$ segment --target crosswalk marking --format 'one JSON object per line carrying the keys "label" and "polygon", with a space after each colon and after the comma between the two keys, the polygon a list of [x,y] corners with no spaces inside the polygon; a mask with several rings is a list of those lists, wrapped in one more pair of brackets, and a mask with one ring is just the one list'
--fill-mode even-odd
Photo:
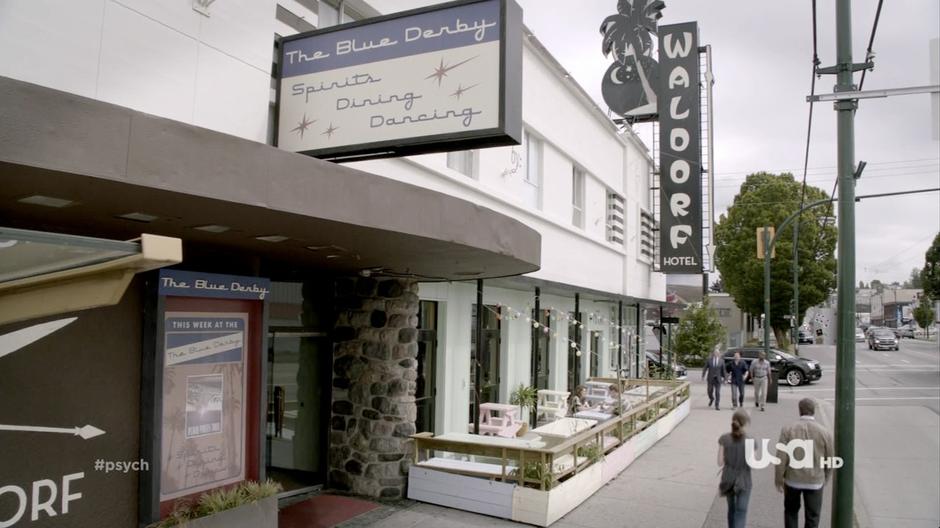
{"label": "crosswalk marking", "polygon": [[[899,400],[940,400],[940,396],[932,396],[928,397],[867,397],[855,398],[856,401],[876,401]],[[828,401],[834,401],[836,398],[823,398],[823,400]]]}
{"label": "crosswalk marking", "polygon": [[[894,386],[892,387],[856,387],[855,391],[866,390],[940,390],[940,387],[908,387]],[[823,392],[834,391],[834,387],[828,388],[801,388],[791,387],[790,389],[796,392]]]}

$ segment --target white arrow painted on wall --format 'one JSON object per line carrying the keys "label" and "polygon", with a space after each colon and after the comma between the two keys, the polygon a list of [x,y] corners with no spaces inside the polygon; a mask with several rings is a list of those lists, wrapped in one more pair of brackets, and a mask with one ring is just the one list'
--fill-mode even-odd
{"label": "white arrow painted on wall", "polygon": [[77,320],[77,317],[71,317],[38,324],[28,327],[0,336],[0,358],[12,353],[42,338],[47,336]]}
{"label": "white arrow painted on wall", "polygon": [[[0,337],[0,358],[10,354],[53,333],[77,320],[77,317],[70,317],[38,324],[5,334]],[[105,434],[105,431],[90,425],[60,428],[54,427],[8,425],[0,424],[0,431],[39,432],[47,433],[68,434],[80,437],[85,440]]]}
{"label": "white arrow painted on wall", "polygon": [[48,433],[71,434],[86,440],[98,436],[105,434],[105,431],[90,425],[86,425],[82,427],[72,427],[62,428],[52,427],[30,426],[6,425],[0,424],[0,431],[42,432]]}

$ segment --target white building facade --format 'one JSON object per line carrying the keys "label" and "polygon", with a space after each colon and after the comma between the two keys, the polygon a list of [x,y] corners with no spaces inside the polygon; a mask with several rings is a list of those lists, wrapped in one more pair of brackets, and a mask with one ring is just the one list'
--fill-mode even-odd
{"label": "white building facade", "polygon": [[[619,365],[629,375],[642,375],[646,311],[665,302],[665,278],[654,270],[651,188],[652,156],[633,131],[619,129],[529,31],[525,32],[523,54],[523,145],[352,163],[352,167],[447,194],[517,219],[541,234],[541,270],[522,277],[486,280],[483,284],[486,343],[479,357],[484,401],[509,402],[511,391],[521,384],[566,391],[591,376],[614,376]],[[155,1],[151,0],[4,0],[0,5],[0,75],[44,86],[263,143],[273,143],[275,118],[273,71],[276,67],[276,38],[380,14],[364,1],[294,0]],[[423,310],[434,310],[433,336],[422,351],[425,370],[424,398],[430,398],[423,424],[433,432],[466,431],[470,418],[477,281],[469,273],[465,282],[422,281],[418,292]]]}

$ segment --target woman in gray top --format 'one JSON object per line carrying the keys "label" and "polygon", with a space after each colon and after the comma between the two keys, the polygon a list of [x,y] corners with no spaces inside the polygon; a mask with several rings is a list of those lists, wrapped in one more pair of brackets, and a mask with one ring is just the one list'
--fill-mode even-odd
{"label": "woman in gray top", "polygon": [[726,497],[728,505],[728,528],[744,528],[746,524],[747,507],[752,485],[751,470],[746,461],[745,452],[745,428],[749,423],[749,417],[746,411],[739,409],[733,414],[731,424],[731,432],[723,435],[719,438],[718,465],[722,467],[721,477],[719,487],[721,494]]}

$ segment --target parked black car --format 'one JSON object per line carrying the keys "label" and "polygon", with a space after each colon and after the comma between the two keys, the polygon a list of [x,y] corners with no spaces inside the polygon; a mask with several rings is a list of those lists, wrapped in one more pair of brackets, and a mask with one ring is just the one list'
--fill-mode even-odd
{"label": "parked black car", "polygon": [[[649,372],[663,369],[663,365],[659,360],[660,353],[647,350],[646,354]],[[687,368],[680,363],[674,362],[673,367],[674,375],[674,379],[685,379],[687,376]],[[668,362],[668,357],[666,353],[663,353],[663,363]]]}
{"label": "parked black car", "polygon": [[899,350],[899,339],[891,329],[885,328],[879,328],[870,333],[868,337],[868,346],[870,350]]}
{"label": "parked black car", "polygon": [[[777,372],[778,380],[783,381],[792,386],[796,386],[818,380],[822,377],[822,369],[817,361],[807,358],[794,356],[784,351],[771,347],[769,360],[773,369]],[[728,349],[724,356],[726,366],[733,360],[734,352],[740,352],[742,359],[750,365],[750,362],[757,359],[758,353],[763,351],[762,347],[745,347]]]}

